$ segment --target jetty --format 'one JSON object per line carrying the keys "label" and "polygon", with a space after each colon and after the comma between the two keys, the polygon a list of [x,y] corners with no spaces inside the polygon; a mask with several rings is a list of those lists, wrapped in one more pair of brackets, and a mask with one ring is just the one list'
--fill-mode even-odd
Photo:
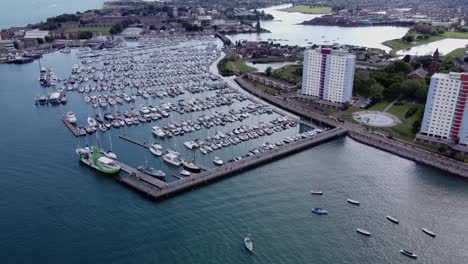
{"label": "jetty", "polygon": [[149,145],[145,142],[144,142],[137,140],[134,139],[129,137],[125,134],[121,135],[119,135],[119,139],[120,138],[124,140],[132,143],[145,148],[148,149],[149,147]]}
{"label": "jetty", "polygon": [[67,117],[63,117],[62,120],[65,125],[72,133],[75,137],[85,136],[86,134],[86,132],[80,132],[80,130],[72,124],[65,118]]}
{"label": "jetty", "polygon": [[138,191],[151,199],[160,200],[168,198],[183,191],[190,190],[196,187],[220,180],[225,178],[276,160],[289,155],[305,150],[309,148],[347,134],[347,130],[341,127],[328,130],[314,136],[301,139],[270,150],[235,161],[228,162],[224,165],[207,170],[197,174],[193,174],[188,177],[177,177],[180,179],[167,183],[152,177],[125,164],[118,162],[125,174],[117,175],[116,179],[129,187]]}

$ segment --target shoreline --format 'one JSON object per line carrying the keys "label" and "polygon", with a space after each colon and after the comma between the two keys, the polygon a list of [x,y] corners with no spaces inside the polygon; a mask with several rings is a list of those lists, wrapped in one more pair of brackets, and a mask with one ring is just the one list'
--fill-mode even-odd
{"label": "shoreline", "polygon": [[412,145],[382,137],[363,130],[363,128],[354,124],[348,123],[340,123],[326,116],[320,116],[311,112],[306,112],[294,105],[286,105],[277,98],[263,93],[249,86],[247,82],[238,76],[235,80],[241,88],[254,95],[286,111],[295,113],[303,118],[310,119],[316,122],[323,122],[332,127],[347,129],[347,136],[356,141],[361,143],[415,162],[419,164],[425,165],[453,175],[468,179],[468,164],[451,159]]}

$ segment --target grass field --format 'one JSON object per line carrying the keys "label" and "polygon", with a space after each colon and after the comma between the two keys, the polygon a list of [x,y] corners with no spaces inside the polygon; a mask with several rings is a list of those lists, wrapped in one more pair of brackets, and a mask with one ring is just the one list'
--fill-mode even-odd
{"label": "grass field", "polygon": [[256,71],[256,68],[251,67],[247,65],[242,61],[229,61],[228,63],[227,61],[226,68],[230,71],[231,71],[235,73],[243,73],[247,72]]}
{"label": "grass field", "polygon": [[92,31],[97,31],[101,32],[102,35],[109,35],[110,27],[76,27],[74,28],[70,28],[65,30],[65,32],[82,32],[89,31],[94,32]]}
{"label": "grass field", "polygon": [[450,58],[454,59],[452,58],[462,57],[465,53],[466,52],[468,51],[468,48],[459,48],[455,50],[454,50],[445,56]]}
{"label": "grass field", "polygon": [[[386,41],[382,43],[382,44],[387,46],[391,48],[393,53],[397,51],[402,49],[409,48],[425,44],[444,39],[449,38],[464,39],[468,39],[468,32],[445,32],[444,34],[437,36],[432,36],[426,39],[417,40],[410,42],[403,41],[402,39],[395,39]],[[414,35],[415,39],[416,39],[417,35],[416,34]]]}
{"label": "grass field", "polygon": [[272,75],[275,79],[276,78],[295,84],[301,83],[302,79],[302,66],[300,65],[289,65],[280,68],[273,71]]}
{"label": "grass field", "polygon": [[298,5],[296,6],[295,6],[283,9],[280,9],[280,11],[289,12],[296,12],[308,14],[328,14],[332,12],[332,8],[330,7],[322,7],[310,6],[302,5]]}
{"label": "grass field", "polygon": [[380,102],[370,107],[368,110],[381,111],[383,111],[390,103],[391,102],[384,101],[382,102]]}
{"label": "grass field", "polygon": [[[384,128],[382,129],[392,134],[393,137],[401,139],[407,141],[413,141],[415,137],[415,133],[413,133],[412,128],[414,122],[419,119],[421,114],[424,110],[424,105],[418,105],[407,104],[403,105],[394,105],[387,111],[390,113],[398,117],[403,123],[392,127]],[[413,106],[418,106],[418,111],[414,114],[408,118],[404,118],[406,113]]]}

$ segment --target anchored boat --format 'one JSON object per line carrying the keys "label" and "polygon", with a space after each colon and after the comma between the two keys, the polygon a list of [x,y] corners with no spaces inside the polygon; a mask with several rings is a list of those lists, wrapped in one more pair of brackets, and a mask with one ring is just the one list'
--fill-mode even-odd
{"label": "anchored boat", "polygon": [[253,252],[253,242],[250,240],[249,235],[245,237],[244,240],[244,245],[246,249],[250,252]]}
{"label": "anchored boat", "polygon": [[417,258],[417,255],[412,252],[403,249],[403,250],[400,251],[400,253],[408,257],[413,258]]}

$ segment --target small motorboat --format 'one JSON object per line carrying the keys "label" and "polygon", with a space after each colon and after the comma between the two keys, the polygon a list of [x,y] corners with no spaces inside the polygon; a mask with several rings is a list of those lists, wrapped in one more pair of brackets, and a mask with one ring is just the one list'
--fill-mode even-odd
{"label": "small motorboat", "polygon": [[349,199],[347,199],[347,202],[351,204],[358,205],[360,205],[360,202],[355,200]]}
{"label": "small motorboat", "polygon": [[87,120],[88,125],[92,127],[94,127],[98,126],[98,125],[97,121],[93,118],[92,117],[88,117]]}
{"label": "small motorboat", "polygon": [[432,237],[436,237],[436,234],[430,230],[426,228],[422,228],[422,231],[428,235]]}
{"label": "small motorboat", "polygon": [[357,228],[356,231],[361,234],[366,236],[370,236],[372,234],[368,231],[360,228]]}
{"label": "small motorboat", "polygon": [[412,252],[402,249],[404,250],[400,250],[400,253],[411,258],[417,258],[417,255]]}
{"label": "small motorboat", "polygon": [[102,132],[106,132],[107,131],[107,127],[101,123],[100,125],[99,123],[99,128]]}
{"label": "small motorboat", "polygon": [[186,170],[182,170],[181,169],[180,174],[187,177],[191,175],[192,174],[188,171]]}
{"label": "small motorboat", "polygon": [[163,156],[164,161],[172,165],[179,166],[180,166],[182,162],[178,154],[177,154],[173,152],[170,152],[164,155]]}
{"label": "small motorboat", "polygon": [[161,156],[163,154],[162,151],[162,146],[157,144],[154,144],[150,146],[149,149],[152,154],[156,156]]}
{"label": "small motorboat", "polygon": [[216,156],[213,160],[213,161],[216,165],[221,166],[225,163],[224,162],[221,158],[217,157]]}
{"label": "small motorboat", "polygon": [[392,222],[396,224],[400,223],[399,222],[399,220],[389,215],[387,215],[386,218]]}
{"label": "small motorboat", "polygon": [[244,245],[246,249],[250,252],[253,252],[253,243],[250,239],[249,236],[246,236],[244,239]]}
{"label": "small motorboat", "polygon": [[313,207],[312,212],[320,215],[324,214],[328,214],[328,211],[324,209],[320,208],[314,208]]}
{"label": "small motorboat", "polygon": [[164,180],[166,175],[165,174],[165,173],[160,170],[157,170],[153,168],[148,166],[149,165],[143,165],[138,167],[138,170],[156,178]]}
{"label": "small motorboat", "polygon": [[320,190],[310,190],[310,193],[313,195],[323,195],[323,192]]}

